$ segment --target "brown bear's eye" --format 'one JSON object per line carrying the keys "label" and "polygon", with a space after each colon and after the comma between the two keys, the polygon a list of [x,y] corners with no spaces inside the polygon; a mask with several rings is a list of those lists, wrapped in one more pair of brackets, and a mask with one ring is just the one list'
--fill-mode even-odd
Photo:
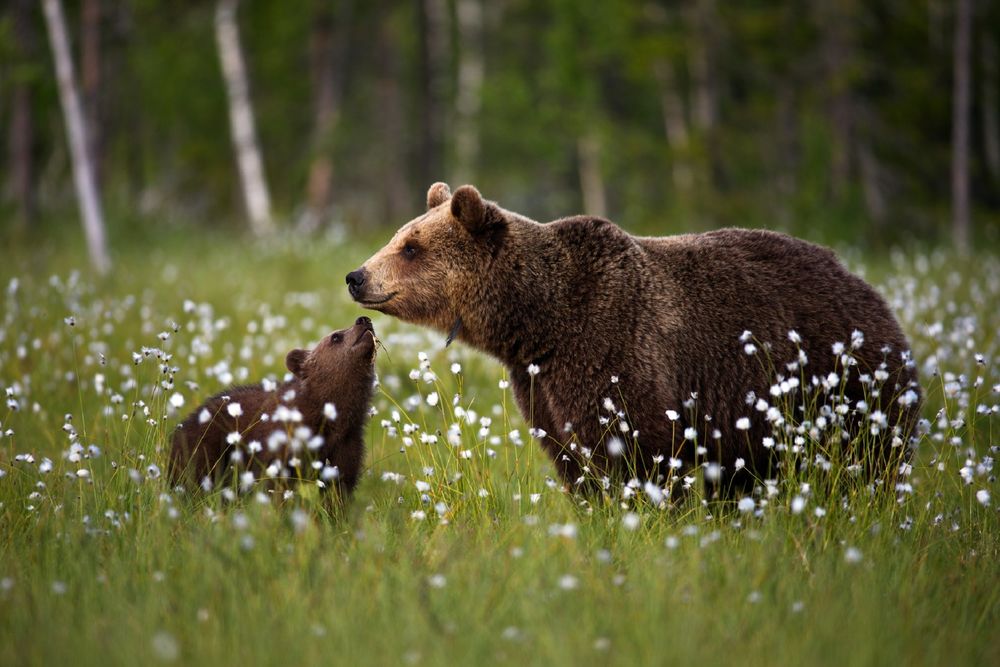
{"label": "brown bear's eye", "polygon": [[417,252],[417,247],[409,243],[408,243],[403,246],[402,254],[408,259],[412,259],[416,256]]}
{"label": "brown bear's eye", "polygon": [[331,335],[331,343],[336,344],[341,342],[342,340],[342,335],[338,333]]}

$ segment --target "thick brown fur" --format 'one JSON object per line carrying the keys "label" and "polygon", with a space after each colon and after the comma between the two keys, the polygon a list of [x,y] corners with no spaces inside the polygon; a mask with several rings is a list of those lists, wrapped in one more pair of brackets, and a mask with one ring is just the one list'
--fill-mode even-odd
{"label": "thick brown fur", "polygon": [[[694,461],[694,446],[682,436],[687,426],[697,428],[698,440],[723,467],[722,483],[733,484],[737,457],[747,464],[735,480],[744,487],[748,473],[761,477],[771,473],[770,453],[761,442],[772,431],[763,414],[746,403],[748,391],[766,399],[777,374],[809,380],[842,370],[831,346],[840,341],[851,352],[852,331],[862,331],[865,343],[853,351],[858,363],[844,391],[855,402],[864,394],[857,375],[882,368],[890,374],[872,407],[886,411],[890,425],[873,445],[876,469],[889,459],[890,429],[905,442],[918,418],[919,400],[902,407],[897,398],[910,388],[919,396],[915,365],[909,358],[909,344],[886,303],[872,287],[846,269],[830,250],[772,231],[733,229],[661,238],[634,237],[607,220],[580,216],[539,224],[482,199],[474,187],[462,186],[450,198],[447,186],[438,182],[428,191],[428,212],[403,226],[389,243],[353,274],[352,296],[364,306],[448,333],[459,323],[458,338],[495,356],[506,365],[521,412],[532,425],[547,432],[542,441],[566,483],[611,472],[663,480],[669,456],[682,457],[686,468]],[[610,458],[606,445],[613,434],[625,441],[624,456]],[[760,349],[757,355],[746,355],[740,336],[749,330]],[[792,373],[785,366],[798,358],[800,346],[809,362]],[[604,408],[606,397],[625,415],[617,419]],[[751,419],[749,431],[735,428],[742,416]],[[799,347],[788,336],[792,329],[802,337]],[[667,409],[681,415],[676,422],[665,417]],[[528,375],[529,363],[540,367],[537,376]],[[618,421],[628,422],[627,433],[618,432]]]}
{"label": "thick brown fur", "polygon": [[[293,377],[268,391],[261,384],[233,387],[209,398],[178,425],[173,438],[169,470],[172,483],[200,484],[207,478],[214,482],[232,471],[230,465],[234,452],[242,462],[235,464],[237,472],[248,468],[258,473],[273,463],[281,463],[282,477],[298,475],[286,469],[292,455],[287,442],[273,449],[268,447],[269,440],[277,430],[290,437],[297,427],[304,426],[323,440],[314,451],[303,446],[297,455],[302,459],[302,475],[315,474],[307,463],[319,461],[338,470],[336,484],[342,496],[352,493],[358,479],[364,458],[364,430],[373,391],[375,344],[374,332],[369,318],[363,316],[350,328],[330,333],[311,351],[296,349],[287,353],[286,364]],[[323,411],[328,402],[336,407],[336,416],[331,421]],[[227,436],[238,431],[242,439],[236,446],[228,443]],[[232,417],[227,408],[234,403],[239,403],[242,414]],[[295,414],[296,409],[302,420],[281,420],[282,415]],[[251,442],[260,443],[260,451],[250,452]]]}

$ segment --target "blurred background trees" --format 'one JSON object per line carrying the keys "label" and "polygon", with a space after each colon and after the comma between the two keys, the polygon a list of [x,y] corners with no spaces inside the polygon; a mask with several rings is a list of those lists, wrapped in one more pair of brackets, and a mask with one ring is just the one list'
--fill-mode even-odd
{"label": "blurred background trees", "polygon": [[[476,183],[487,197],[541,220],[581,212],[606,215],[633,228],[662,232],[730,225],[763,225],[819,239],[885,244],[904,239],[997,241],[1000,212],[1000,112],[998,108],[1000,11],[997,0],[803,0],[787,2],[502,0],[312,0],[291,5],[277,0],[174,0],[64,0],[91,164],[110,224],[244,225],[247,219],[310,231],[343,224],[351,228],[397,225],[420,211],[427,186],[437,180]],[[1,228],[35,230],[61,226],[76,209],[71,164],[41,4],[33,0],[9,0],[0,11],[0,121],[3,125]],[[260,161],[258,190],[269,201],[266,215],[250,208],[238,157],[247,146],[230,124],[242,91]],[[223,65],[228,15],[232,15],[247,88],[227,79]]]}

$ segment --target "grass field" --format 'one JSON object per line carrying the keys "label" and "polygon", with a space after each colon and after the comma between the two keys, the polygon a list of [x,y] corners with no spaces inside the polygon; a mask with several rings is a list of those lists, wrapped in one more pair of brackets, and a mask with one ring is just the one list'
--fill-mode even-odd
{"label": "grass field", "polygon": [[347,298],[343,276],[368,256],[375,245],[334,239],[305,244],[291,239],[256,244],[165,235],[118,249],[114,277],[96,281],[84,270],[81,256],[45,244],[18,246],[0,268],[3,307],[0,328],[0,536],[0,664],[356,664],[606,664],[1000,664],[1000,493],[992,467],[1000,442],[1000,260],[988,253],[964,261],[941,251],[848,260],[886,294],[910,336],[922,376],[929,429],[898,489],[870,495],[862,484],[841,485],[830,495],[819,466],[741,504],[701,503],[697,486],[678,507],[657,506],[641,491],[632,498],[583,503],[550,479],[555,471],[528,434],[497,363],[460,344],[445,349],[443,337],[380,316],[374,322],[386,347],[377,360],[380,383],[368,435],[368,472],[344,515],[330,516],[315,487],[304,484],[286,498],[259,491],[174,494],[162,475],[171,429],[187,411],[228,384],[281,377],[285,352],[352,322],[361,312]]}

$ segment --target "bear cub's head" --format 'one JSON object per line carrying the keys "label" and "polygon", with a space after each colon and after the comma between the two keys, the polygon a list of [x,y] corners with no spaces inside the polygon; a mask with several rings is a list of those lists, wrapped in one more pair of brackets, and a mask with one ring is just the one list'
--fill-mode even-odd
{"label": "bear cub's head", "polygon": [[404,225],[387,244],[358,269],[348,274],[346,278],[350,294],[361,305],[407,321],[448,331],[459,316],[457,304],[470,300],[471,292],[488,277],[489,266],[502,244],[507,231],[510,214],[482,197],[475,187],[468,185],[458,188],[453,195],[445,183],[434,183],[427,193],[427,212]]}
{"label": "bear cub's head", "polygon": [[376,354],[376,340],[373,326],[369,317],[359,317],[353,327],[332,332],[324,338],[311,350],[293,349],[286,355],[286,367],[307,389],[311,389],[314,393],[327,394],[337,393],[363,386],[370,386],[374,375],[374,361]]}

